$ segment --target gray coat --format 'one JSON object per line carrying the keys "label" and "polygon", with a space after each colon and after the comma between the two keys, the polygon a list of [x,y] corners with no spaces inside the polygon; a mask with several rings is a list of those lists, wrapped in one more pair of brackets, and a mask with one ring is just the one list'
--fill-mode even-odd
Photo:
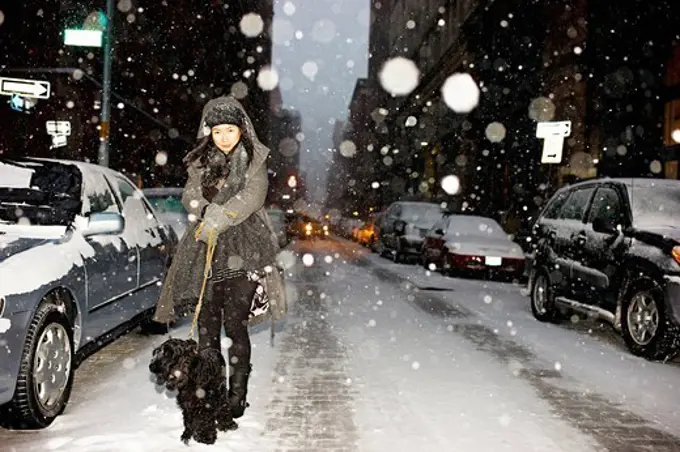
{"label": "gray coat", "polygon": [[[182,280],[181,275],[191,273],[194,279],[201,279],[205,262],[204,258],[199,262],[194,262],[193,251],[195,244],[194,233],[205,207],[210,204],[203,196],[199,170],[194,164],[188,167],[188,179],[183,192],[182,202],[189,215],[197,222],[188,229],[182,239],[167,275],[162,292],[157,304],[154,320],[163,323],[167,323],[188,312],[192,306],[176,306],[179,302],[186,303],[179,294],[183,291],[172,282]],[[254,146],[253,158],[245,174],[245,183],[240,192],[218,205],[222,213],[219,217],[218,231],[241,224],[252,215],[256,215],[267,227],[267,232],[272,243],[278,248],[278,240],[264,206],[268,188],[268,177],[266,161],[270,150],[258,140],[251,122],[246,113],[246,121],[243,132],[249,134]],[[265,273],[264,285],[270,300],[270,315],[275,321],[283,318],[287,312],[287,300],[282,275],[276,270],[276,263],[272,262],[271,267],[275,270]],[[245,112],[240,103],[232,97],[221,97],[208,102],[204,108],[197,138],[201,139],[206,135],[203,126],[206,113],[216,103],[230,102]],[[200,281],[192,281],[194,287],[200,287]]]}

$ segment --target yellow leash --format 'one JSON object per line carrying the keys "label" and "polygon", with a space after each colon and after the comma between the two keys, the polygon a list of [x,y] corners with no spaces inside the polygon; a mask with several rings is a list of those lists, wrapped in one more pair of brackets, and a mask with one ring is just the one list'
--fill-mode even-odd
{"label": "yellow leash", "polygon": [[[210,274],[213,257],[216,246],[216,243],[214,235],[214,231],[211,231],[209,235],[206,254],[206,260],[204,270],[204,275],[201,289],[197,304],[196,306],[191,329],[189,335],[189,339],[194,339],[194,332],[196,329],[198,324],[198,320],[207,284]],[[195,233],[195,237],[198,237],[203,229],[205,223],[201,223]]]}

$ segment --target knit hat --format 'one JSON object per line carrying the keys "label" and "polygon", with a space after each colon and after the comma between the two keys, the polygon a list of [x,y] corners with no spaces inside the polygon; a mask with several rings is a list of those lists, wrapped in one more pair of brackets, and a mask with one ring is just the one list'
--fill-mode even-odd
{"label": "knit hat", "polygon": [[224,100],[220,99],[209,109],[205,116],[205,122],[204,127],[211,128],[223,124],[230,124],[238,126],[239,128],[243,128],[245,120],[243,111],[231,102],[230,103],[225,97]]}

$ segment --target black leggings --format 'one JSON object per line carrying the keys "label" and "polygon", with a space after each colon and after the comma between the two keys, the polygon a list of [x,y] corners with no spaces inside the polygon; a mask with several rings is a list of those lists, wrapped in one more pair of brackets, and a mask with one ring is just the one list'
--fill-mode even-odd
{"label": "black leggings", "polygon": [[229,352],[229,364],[232,369],[247,369],[250,363],[251,347],[248,329],[248,319],[253,296],[257,283],[250,281],[246,275],[213,283],[213,298],[202,306],[198,321],[199,337],[199,347],[221,350],[221,330],[223,325],[227,336],[232,342]]}

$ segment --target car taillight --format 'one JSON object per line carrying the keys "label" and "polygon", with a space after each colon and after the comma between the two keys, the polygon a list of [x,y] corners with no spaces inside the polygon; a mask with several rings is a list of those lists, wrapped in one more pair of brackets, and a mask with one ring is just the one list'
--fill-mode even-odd
{"label": "car taillight", "polygon": [[680,263],[680,246],[676,246],[672,249],[671,253],[673,257],[679,265]]}

